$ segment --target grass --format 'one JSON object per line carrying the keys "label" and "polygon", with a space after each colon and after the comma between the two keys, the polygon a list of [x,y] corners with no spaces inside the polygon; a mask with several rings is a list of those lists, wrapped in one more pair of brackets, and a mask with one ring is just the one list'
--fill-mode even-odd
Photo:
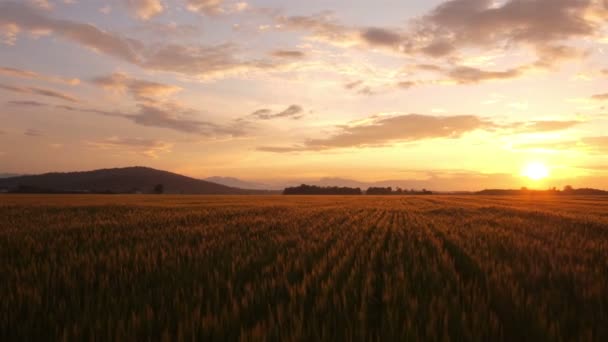
{"label": "grass", "polygon": [[59,196],[0,196],[0,340],[268,340],[285,341],[330,340],[402,341],[433,340],[505,340],[600,341],[608,339],[608,200],[600,197],[542,197],[410,196],[403,197],[163,196]]}

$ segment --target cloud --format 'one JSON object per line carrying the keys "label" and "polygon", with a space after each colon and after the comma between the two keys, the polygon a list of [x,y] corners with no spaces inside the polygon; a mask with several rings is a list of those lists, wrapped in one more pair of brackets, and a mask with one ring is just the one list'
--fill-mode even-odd
{"label": "cloud", "polygon": [[170,153],[174,144],[159,140],[139,138],[127,138],[111,137],[109,138],[97,141],[93,141],[87,142],[89,146],[105,150],[117,150],[120,152],[127,151],[141,154],[151,158],[157,159],[161,153]]}
{"label": "cloud", "polygon": [[285,58],[300,59],[305,57],[306,56],[304,52],[299,51],[295,50],[276,50],[272,52],[272,55],[276,57]]}
{"label": "cloud", "polygon": [[160,0],[126,0],[126,6],[132,11],[133,11],[137,18],[143,20],[147,20],[162,13],[165,10]]}
{"label": "cloud", "polygon": [[462,84],[478,83],[484,81],[490,80],[511,79],[521,76],[529,67],[524,66],[501,71],[487,71],[471,67],[461,66],[448,70],[444,71],[444,73],[449,79]]}
{"label": "cloud", "polygon": [[45,10],[49,10],[53,9],[54,6],[52,4],[49,0],[29,0],[29,2],[33,5],[37,7]]}
{"label": "cloud", "polygon": [[357,81],[350,82],[344,85],[345,89],[352,90],[357,88],[365,82],[362,80],[355,80]]}
{"label": "cloud", "polygon": [[111,112],[92,109],[82,109],[64,106],[60,108],[65,110],[87,112],[107,116],[118,117],[130,120],[134,123],[143,126],[169,129],[180,132],[205,136],[240,136],[245,134],[242,125],[227,126],[205,121],[196,120],[186,118],[198,113],[195,109],[186,108],[176,101],[167,101],[167,98],[180,91],[182,88],[175,86],[154,82],[133,78],[124,73],[113,73],[113,74],[95,78],[91,82],[96,85],[112,91],[123,93],[127,92],[138,102],[137,106],[138,110],[134,113]]}
{"label": "cloud", "polygon": [[357,80],[357,81],[350,82],[345,84],[344,87],[345,89],[350,90],[356,91],[357,94],[370,96],[375,94],[377,93],[373,91],[370,86],[365,85],[365,81],[361,80]]}
{"label": "cloud", "polygon": [[[228,75],[255,70],[266,70],[279,67],[280,63],[261,60],[244,61],[235,57],[237,51],[233,45],[225,44],[213,46],[193,45],[182,45],[174,43],[147,45],[138,40],[126,37],[119,34],[104,31],[91,24],[87,24],[69,20],[53,19],[46,14],[25,5],[13,2],[0,3],[0,26],[8,25],[16,30],[14,36],[21,31],[42,31],[49,32],[65,39],[79,44],[99,53],[114,57],[146,69],[178,73],[192,77],[224,77]],[[210,5],[218,1],[190,1],[190,3],[206,3]]]}
{"label": "cloud", "polygon": [[529,131],[539,132],[556,131],[567,129],[573,127],[582,123],[581,121],[533,121],[524,126]]}
{"label": "cloud", "polygon": [[413,67],[417,70],[432,72],[438,72],[443,70],[444,69],[440,66],[432,64],[418,64]]}
{"label": "cloud", "polygon": [[585,123],[582,121],[560,121],[547,120],[543,121],[518,122],[508,125],[502,127],[504,128],[512,128],[517,133],[526,133],[545,132],[558,131],[567,129]]}
{"label": "cloud", "polygon": [[273,113],[273,111],[269,109],[261,109],[256,111],[248,116],[260,120],[269,120],[283,118],[290,118],[296,120],[302,117],[303,108],[298,105],[291,105],[284,110],[280,112]]}
{"label": "cloud", "polygon": [[280,15],[274,17],[280,27],[287,30],[300,30],[309,31],[313,34],[309,39],[325,42],[340,46],[350,46],[362,43],[362,35],[354,28],[348,27],[341,24],[336,21],[331,12],[322,12],[322,13],[306,16],[286,16]]}
{"label": "cloud", "polygon": [[608,151],[608,136],[593,136],[591,137],[582,137],[577,140],[547,141],[538,142],[522,144],[516,146],[517,148],[526,149],[564,150],[570,150],[581,151],[593,154],[598,154],[605,155]]}
{"label": "cloud", "polygon": [[55,98],[70,102],[76,103],[80,101],[73,96],[56,91],[48,89],[36,87],[25,87],[15,86],[0,84],[0,89],[17,93],[26,94],[37,95]]}
{"label": "cloud", "polygon": [[112,7],[108,5],[105,6],[98,9],[99,12],[106,15],[110,14],[112,11]]}
{"label": "cloud", "polygon": [[597,94],[592,96],[592,99],[600,101],[603,101],[608,100],[608,93],[604,93],[600,94]]}
{"label": "cloud", "polygon": [[204,135],[228,134],[230,135],[234,133],[218,125],[209,122],[187,119],[174,114],[174,112],[169,108],[141,104],[137,113],[133,115],[126,115],[125,117],[142,126],[166,128],[185,133]]}
{"label": "cloud", "polygon": [[[311,32],[311,39],[320,41],[343,47],[381,47],[392,53],[401,53],[408,56],[418,56],[440,58],[447,58],[450,63],[461,59],[463,54],[471,53],[471,49],[490,49],[513,50],[522,48],[532,50],[536,57],[536,61],[532,65],[538,68],[550,68],[562,61],[582,58],[588,55],[588,51],[576,44],[571,44],[573,39],[593,39],[601,35],[601,29],[608,15],[606,10],[599,11],[597,1],[587,0],[450,0],[442,3],[425,15],[410,21],[407,29],[379,27],[364,28],[344,25],[334,18],[333,13],[328,12],[307,16],[275,16],[275,20],[283,28],[289,30],[303,30]],[[524,69],[511,69],[505,71],[473,75],[479,82],[487,79],[522,77]]]}
{"label": "cloud", "polygon": [[24,133],[24,135],[32,137],[40,137],[44,135],[42,131],[35,129],[27,129]]}
{"label": "cloud", "polygon": [[245,61],[235,58],[236,50],[233,45],[227,44],[206,47],[202,46],[186,46],[175,44],[170,44],[150,51],[145,62],[139,64],[140,66],[149,69],[167,71],[188,75],[194,75],[212,77],[222,77],[231,74],[235,74],[255,70],[274,69],[279,64],[262,61]]}
{"label": "cloud", "polygon": [[581,139],[582,142],[594,152],[597,153],[604,154],[608,153],[608,136],[597,136],[595,137],[586,137]]}
{"label": "cloud", "polygon": [[112,73],[114,74],[94,78],[91,82],[96,85],[108,90],[122,93],[127,92],[134,97],[137,101],[155,102],[168,97],[182,90],[182,88],[175,86],[154,82],[133,78],[125,73]]}
{"label": "cloud", "polygon": [[223,13],[225,11],[222,7],[224,0],[186,0],[188,10],[194,12],[203,13],[209,15],[215,15]]}
{"label": "cloud", "polygon": [[135,112],[124,112],[100,110],[99,109],[58,105],[54,108],[75,112],[87,113],[109,117],[125,119],[142,126],[168,129],[179,132],[208,137],[234,137],[246,135],[246,125],[242,123],[227,125],[218,124],[206,121],[191,119],[187,117],[198,114],[198,112],[192,109],[182,107],[173,103],[139,103]]}
{"label": "cloud", "polygon": [[15,106],[24,106],[39,107],[43,107],[48,106],[48,104],[40,102],[34,101],[9,101],[8,104]]}
{"label": "cloud", "polygon": [[401,81],[403,82],[398,82],[397,86],[402,89],[408,89],[415,86],[417,83],[413,81]]}
{"label": "cloud", "polygon": [[306,140],[302,145],[283,147],[259,147],[258,150],[272,152],[319,151],[332,149],[376,146],[380,146],[397,142],[407,142],[438,138],[457,138],[466,133],[485,128],[494,126],[493,123],[472,115],[446,116],[433,116],[415,114],[388,116],[373,116],[361,124],[356,124],[339,127],[338,132],[326,138]]}
{"label": "cloud", "polygon": [[[495,46],[505,43],[532,46],[541,56],[548,52],[544,48],[554,43],[576,38],[590,37],[597,33],[598,27],[586,18],[588,12],[592,7],[592,2],[588,0],[510,0],[497,3],[491,0],[452,0],[441,4],[423,18],[422,31],[423,36],[430,42],[427,47],[440,43],[453,45],[455,49],[468,46],[481,47]],[[444,54],[438,53],[437,56],[450,54],[451,49],[446,49]]]}
{"label": "cloud", "polygon": [[167,38],[174,39],[177,37],[182,37],[195,36],[200,34],[200,30],[198,26],[189,24],[181,24],[173,22],[166,23],[162,22],[150,21],[145,21],[135,28],[135,31],[143,33],[148,34],[157,38]]}
{"label": "cloud", "polygon": [[395,46],[399,44],[404,41],[404,38],[399,34],[393,31],[387,29],[379,28],[368,28],[361,31],[361,36],[363,40],[371,45],[384,46]]}
{"label": "cloud", "polygon": [[54,76],[44,75],[38,73],[33,71],[20,69],[9,67],[0,67],[0,75],[29,79],[41,80],[44,81],[62,84],[73,85],[78,85],[80,82],[80,80],[76,78],[72,78],[72,79]]}
{"label": "cloud", "polygon": [[420,49],[421,52],[432,57],[436,57],[437,58],[445,56],[450,54],[456,50],[456,47],[451,43],[445,40],[440,40],[433,42],[426,46]]}
{"label": "cloud", "polygon": [[0,23],[15,25],[23,30],[36,31],[49,31],[64,38],[75,42],[99,52],[125,60],[133,63],[137,63],[139,59],[136,50],[142,48],[141,43],[120,36],[112,33],[105,32],[90,24],[80,23],[68,20],[62,20],[50,18],[46,14],[35,10],[22,4],[11,2],[0,4]]}
{"label": "cloud", "polygon": [[11,46],[15,45],[17,38],[17,37],[21,30],[20,27],[14,24],[10,23],[4,23],[0,21],[0,37],[2,38],[0,41],[4,44]]}

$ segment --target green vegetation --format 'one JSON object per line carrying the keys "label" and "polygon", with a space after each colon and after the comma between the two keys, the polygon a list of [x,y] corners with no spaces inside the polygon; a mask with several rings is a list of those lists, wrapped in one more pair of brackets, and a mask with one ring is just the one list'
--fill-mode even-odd
{"label": "green vegetation", "polygon": [[415,196],[224,197],[196,196],[13,196],[0,196],[0,340],[252,340],[300,341],[375,340],[383,341],[410,340],[551,340],[604,341],[608,339],[608,199],[588,197],[564,198],[547,197]]}

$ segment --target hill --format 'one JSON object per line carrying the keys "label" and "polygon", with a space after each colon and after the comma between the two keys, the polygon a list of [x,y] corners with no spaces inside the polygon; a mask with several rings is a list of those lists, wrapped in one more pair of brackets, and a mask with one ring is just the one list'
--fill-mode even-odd
{"label": "hill", "polygon": [[0,173],[0,179],[4,178],[8,178],[21,176],[20,174],[4,173]]}
{"label": "hill", "polygon": [[0,187],[11,192],[80,192],[103,193],[153,193],[155,188],[159,184],[163,185],[164,193],[175,194],[261,194],[266,192],[251,190],[247,190],[230,187],[169,172],[145,167],[129,167],[125,168],[104,169],[84,172],[50,173],[38,175],[22,176],[0,179]]}

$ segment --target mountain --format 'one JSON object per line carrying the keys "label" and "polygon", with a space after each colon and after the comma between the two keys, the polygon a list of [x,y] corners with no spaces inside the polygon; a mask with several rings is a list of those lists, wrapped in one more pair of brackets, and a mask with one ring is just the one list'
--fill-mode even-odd
{"label": "mountain", "polygon": [[227,186],[237,188],[243,189],[262,190],[280,190],[283,188],[267,184],[247,181],[236,178],[230,177],[223,177],[215,176],[204,179],[206,181]]}
{"label": "mountain", "polygon": [[5,173],[0,173],[0,179],[7,178],[16,177],[20,176],[19,174]]}
{"label": "mountain", "polygon": [[126,168],[104,169],[84,172],[50,173],[40,175],[22,176],[0,179],[0,187],[11,191],[34,192],[85,192],[132,193],[136,192],[147,193],[153,193],[156,185],[163,184],[164,193],[175,194],[260,194],[266,192],[251,190],[245,190],[192,178],[169,172],[143,167],[128,167]]}

